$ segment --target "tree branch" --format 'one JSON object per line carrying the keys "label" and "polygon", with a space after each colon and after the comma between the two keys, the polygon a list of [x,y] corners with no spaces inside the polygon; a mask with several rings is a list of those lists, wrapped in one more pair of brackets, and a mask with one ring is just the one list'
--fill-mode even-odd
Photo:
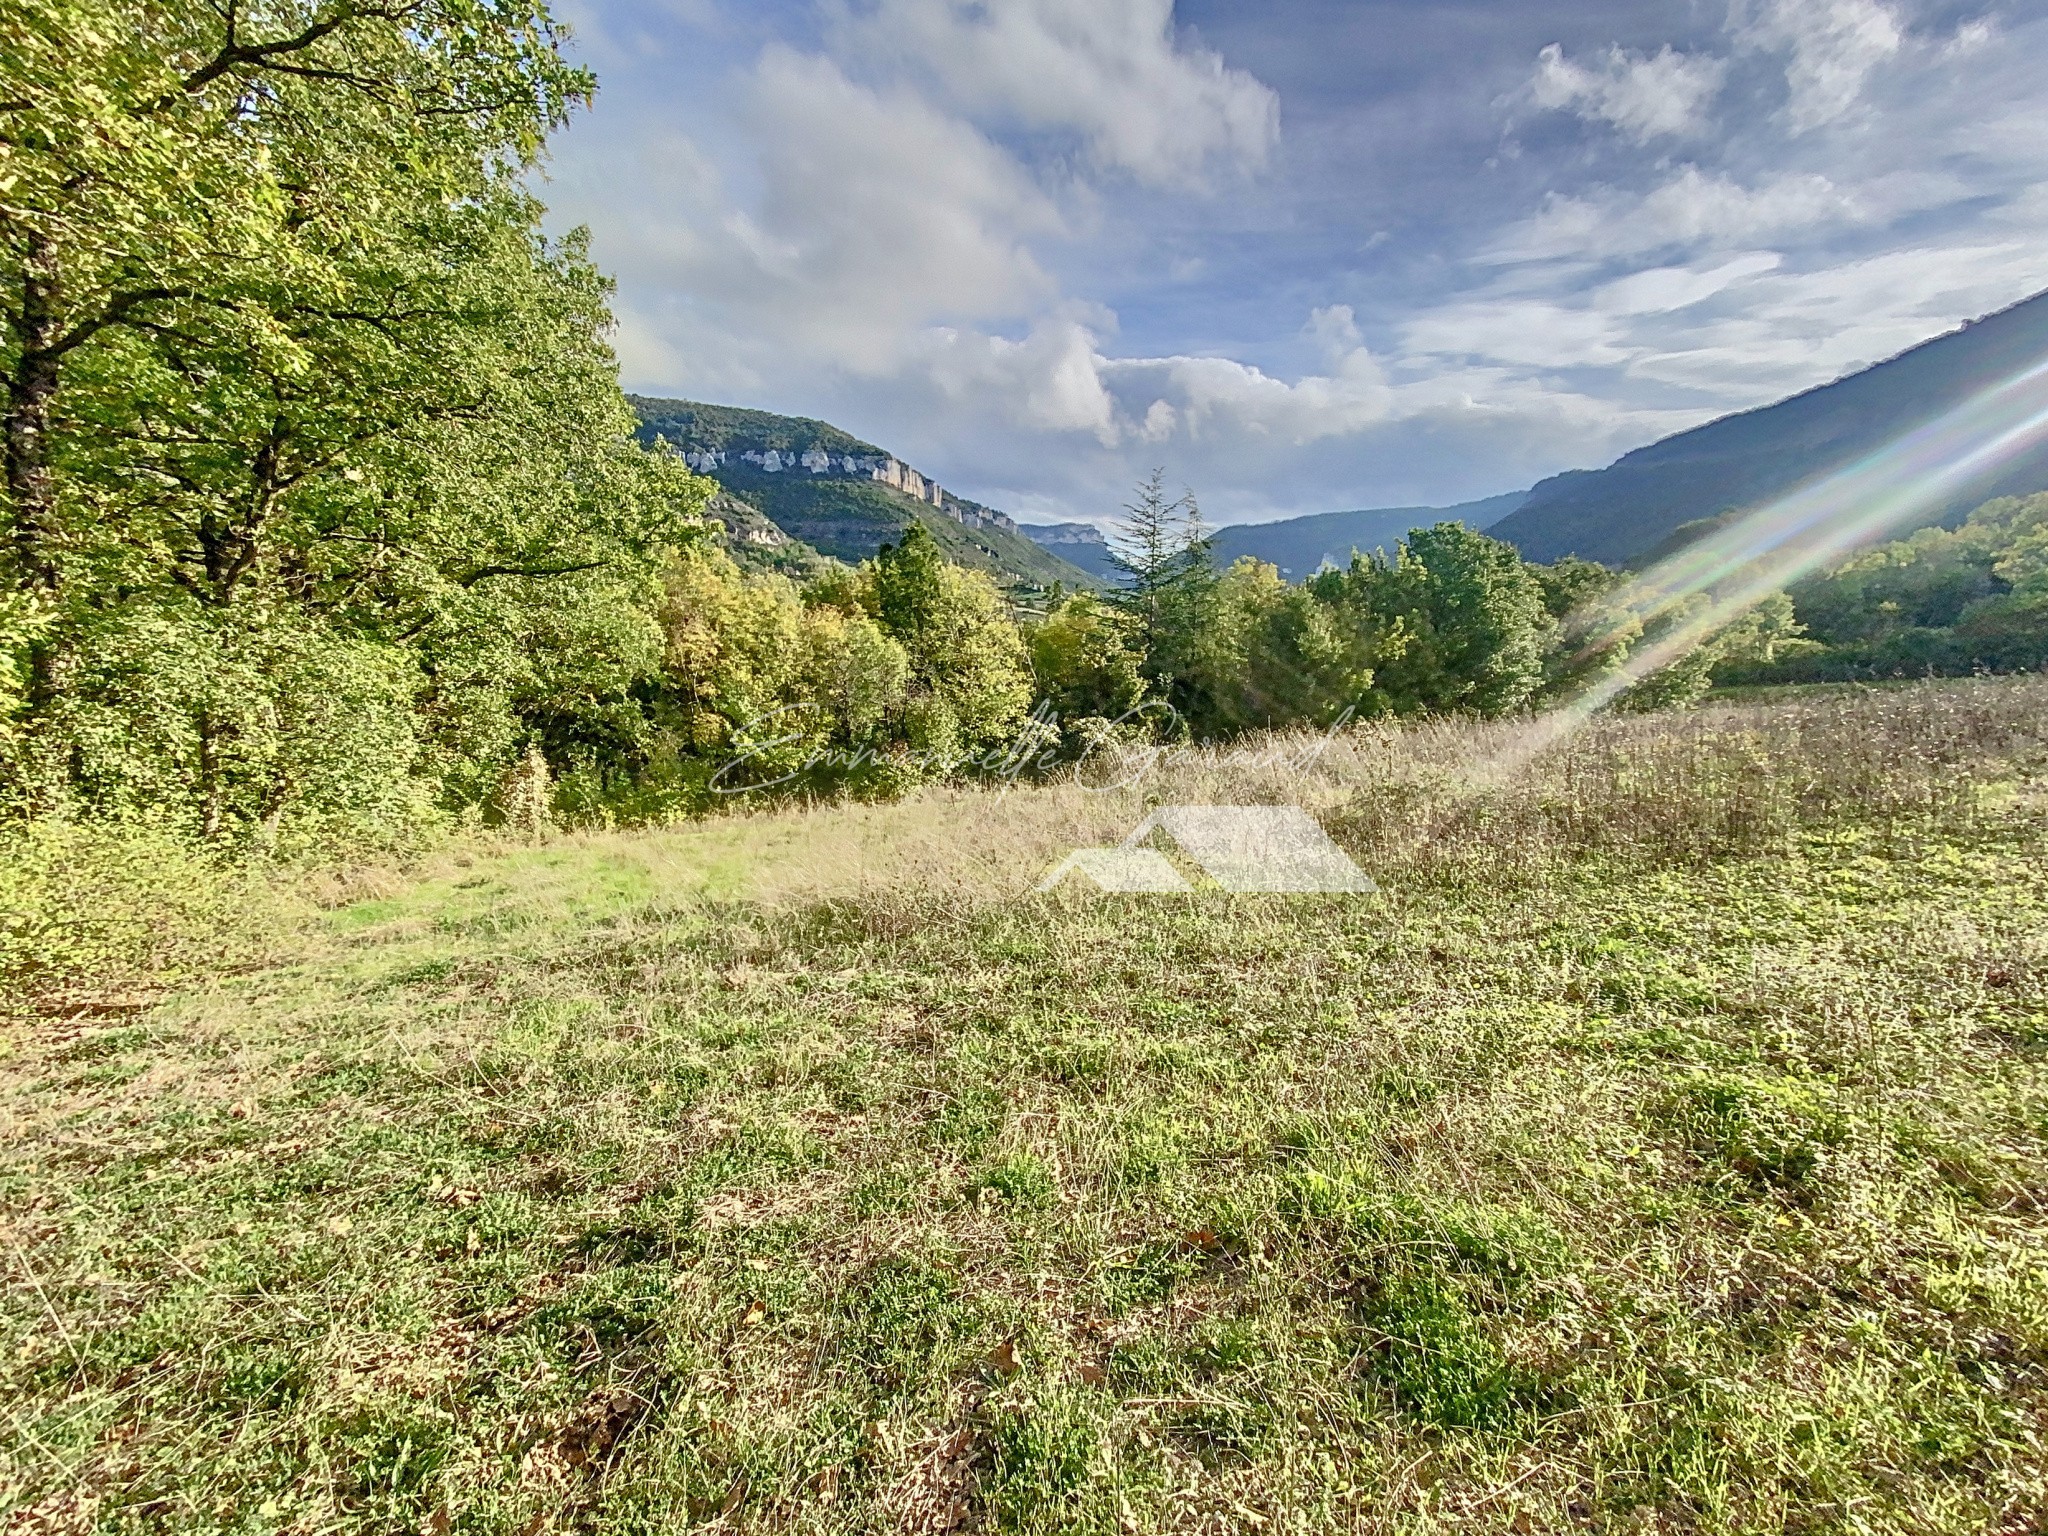
{"label": "tree branch", "polygon": [[[160,110],[182,96],[195,95],[217,80],[237,70],[248,68],[271,68],[294,73],[309,73],[305,67],[278,64],[278,59],[305,52],[354,21],[375,20],[399,23],[421,8],[417,0],[401,5],[345,4],[325,18],[315,20],[296,35],[261,44],[245,44],[239,41],[236,8],[230,4],[224,15],[226,27],[222,45],[213,59],[181,80],[179,89],[154,104],[153,110]],[[323,78],[351,78],[323,71]]]}
{"label": "tree branch", "polygon": [[556,566],[486,566],[458,580],[458,584],[466,588],[496,577],[508,576],[538,579],[580,573],[604,568],[613,562],[603,560]]}

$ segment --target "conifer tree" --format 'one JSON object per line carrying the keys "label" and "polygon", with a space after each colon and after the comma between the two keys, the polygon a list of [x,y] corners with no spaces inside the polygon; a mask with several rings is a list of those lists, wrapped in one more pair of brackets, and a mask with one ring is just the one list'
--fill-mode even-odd
{"label": "conifer tree", "polygon": [[1144,653],[1146,676],[1156,695],[1180,708],[1215,578],[1210,542],[1192,491],[1170,500],[1164,489],[1164,470],[1155,470],[1124,509],[1127,519],[1111,534],[1111,559],[1126,581],[1112,598],[1131,619],[1134,636]]}

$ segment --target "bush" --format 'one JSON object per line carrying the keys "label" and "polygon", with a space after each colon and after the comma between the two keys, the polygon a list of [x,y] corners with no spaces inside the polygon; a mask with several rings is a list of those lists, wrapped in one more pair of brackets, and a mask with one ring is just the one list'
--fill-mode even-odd
{"label": "bush", "polygon": [[0,835],[0,1012],[19,1013],[97,1000],[213,969],[235,952],[253,947],[260,934],[249,874],[208,858],[175,833],[148,827],[78,826],[46,821],[17,826]]}

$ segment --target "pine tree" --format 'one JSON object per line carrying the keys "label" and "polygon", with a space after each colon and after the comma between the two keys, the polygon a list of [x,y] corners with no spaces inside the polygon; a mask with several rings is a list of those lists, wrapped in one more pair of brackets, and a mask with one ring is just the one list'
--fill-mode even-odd
{"label": "pine tree", "polygon": [[1138,488],[1135,502],[1125,505],[1126,519],[1110,536],[1111,559],[1126,581],[1112,596],[1114,603],[1131,617],[1134,637],[1143,649],[1146,675],[1156,696],[1180,708],[1207,607],[1207,599],[1216,582],[1210,543],[1192,490],[1170,500],[1164,490],[1164,470],[1157,470]]}

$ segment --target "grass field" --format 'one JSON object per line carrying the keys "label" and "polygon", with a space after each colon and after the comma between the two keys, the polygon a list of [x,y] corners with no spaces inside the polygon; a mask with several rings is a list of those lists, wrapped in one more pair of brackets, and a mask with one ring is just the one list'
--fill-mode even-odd
{"label": "grass field", "polygon": [[[668,831],[577,836],[242,888],[234,918],[201,912],[178,979],[108,966],[40,989],[10,1024],[1,1072],[0,1502],[10,1531],[972,1531],[2039,1532],[2048,1496],[2048,680],[1755,699],[1678,715],[1606,721],[1516,770],[1515,727],[1442,724],[1165,764],[1136,786],[935,794],[901,805],[768,811]],[[1067,848],[1117,840],[1152,802],[1298,800],[1383,884],[1379,897],[1036,897],[1031,884]]]}

